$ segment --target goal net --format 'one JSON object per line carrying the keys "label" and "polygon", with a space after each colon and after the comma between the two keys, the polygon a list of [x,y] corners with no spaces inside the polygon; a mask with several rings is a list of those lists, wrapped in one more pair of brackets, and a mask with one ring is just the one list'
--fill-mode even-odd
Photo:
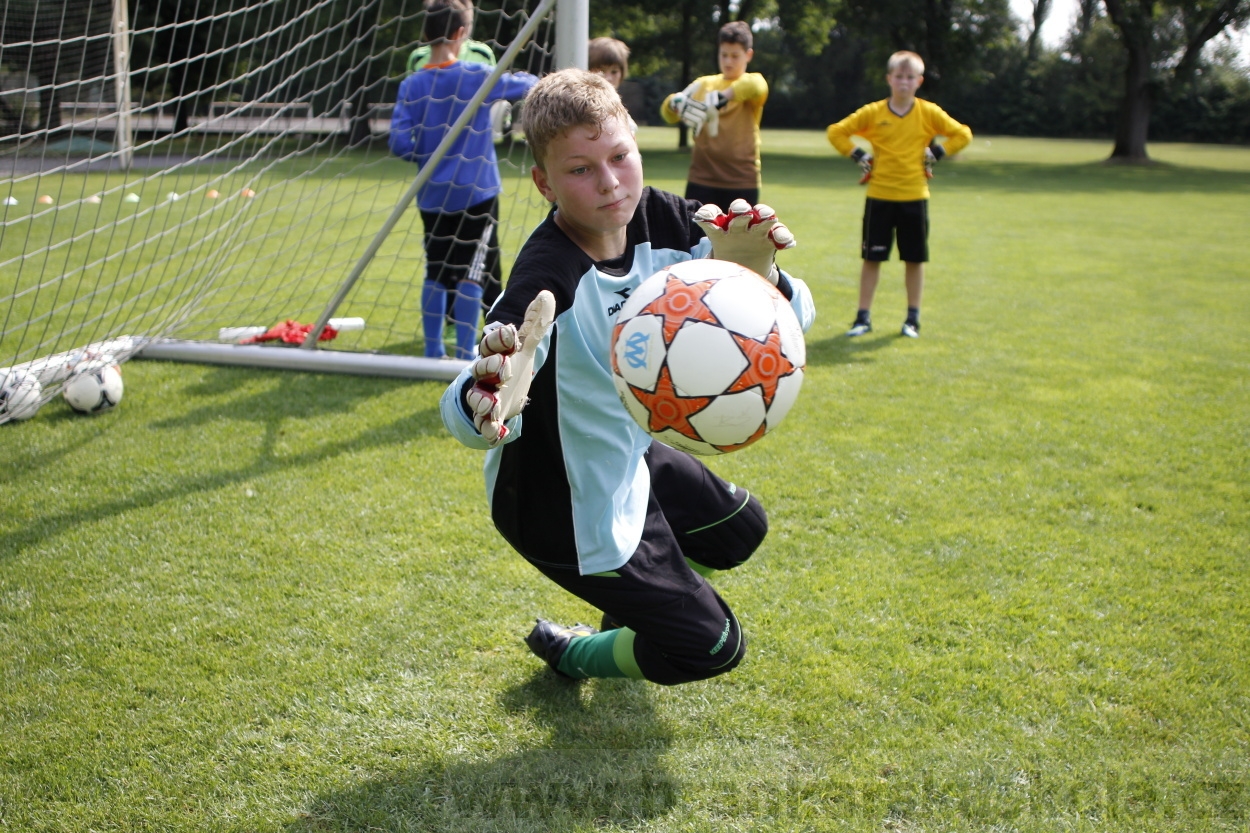
{"label": "goal net", "polygon": [[[263,356],[234,363],[449,378],[462,363],[424,361],[421,293],[425,271],[422,220],[410,204],[418,166],[391,155],[386,144],[393,105],[418,43],[425,14],[418,0],[128,0],[8,0],[0,20],[0,368],[37,375],[44,400],[53,397],[77,361],[100,355],[219,360],[181,347]],[[522,70],[539,75],[553,68],[557,25],[553,0],[480,0],[472,31],[501,71]],[[505,273],[528,231],[544,217],[547,205],[530,183],[527,148],[503,107],[491,112],[502,183],[497,230]],[[338,336],[312,350],[236,346],[239,339],[287,321],[336,328]],[[307,364],[309,357],[344,359],[340,364]]]}

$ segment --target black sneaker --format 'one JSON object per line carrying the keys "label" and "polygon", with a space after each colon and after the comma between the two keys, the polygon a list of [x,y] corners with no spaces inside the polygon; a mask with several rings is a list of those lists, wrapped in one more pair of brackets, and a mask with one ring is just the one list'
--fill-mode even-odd
{"label": "black sneaker", "polygon": [[560,676],[573,679],[568,675],[558,670],[558,665],[572,638],[593,635],[600,631],[584,624],[579,624],[566,628],[550,621],[538,618],[534,627],[525,640],[526,644],[535,655],[547,662],[551,669]]}
{"label": "black sneaker", "polygon": [[920,326],[919,322],[906,321],[902,326],[900,335],[911,338],[918,338]]}
{"label": "black sneaker", "polygon": [[846,337],[857,337],[872,331],[872,326],[870,321],[856,320],[851,327],[846,333]]}

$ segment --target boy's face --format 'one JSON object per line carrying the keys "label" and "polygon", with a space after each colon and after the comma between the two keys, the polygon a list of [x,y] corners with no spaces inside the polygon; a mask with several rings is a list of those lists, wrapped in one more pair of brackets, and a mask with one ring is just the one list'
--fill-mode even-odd
{"label": "boy's face", "polygon": [[735,81],[743,75],[753,55],[753,50],[744,48],[741,44],[733,43],[723,43],[719,45],[718,56],[719,68],[725,79],[729,81]]}
{"label": "boy's face", "polygon": [[596,237],[617,232],[628,224],[640,199],[643,180],[641,156],[627,125],[614,116],[598,128],[575,126],[564,131],[550,142],[546,150],[544,167],[534,166],[531,171],[535,184],[548,201],[556,203],[562,220],[580,232]]}
{"label": "boy's face", "polygon": [[890,87],[893,97],[903,99],[913,97],[923,82],[923,75],[917,72],[910,62],[904,61],[887,74],[887,82]]}
{"label": "boy's face", "polygon": [[618,65],[613,65],[609,66],[604,66],[591,69],[590,71],[603,77],[615,88],[619,89],[624,77],[623,69]]}

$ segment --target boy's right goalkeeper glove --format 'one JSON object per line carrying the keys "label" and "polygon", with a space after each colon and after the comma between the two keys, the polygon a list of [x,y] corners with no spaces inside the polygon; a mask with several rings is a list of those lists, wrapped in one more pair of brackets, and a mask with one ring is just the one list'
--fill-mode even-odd
{"label": "boy's right goalkeeper glove", "polygon": [[479,344],[479,357],[469,367],[475,384],[465,393],[465,400],[471,412],[475,428],[493,448],[510,433],[505,423],[520,413],[528,402],[527,396],[532,380],[535,352],[554,320],[555,308],[554,298],[550,291],[542,290],[529,305],[520,328],[507,324],[489,326]]}
{"label": "boy's right goalkeeper glove", "polygon": [[675,93],[671,98],[669,104],[679,117],[680,121],[692,129],[695,136],[698,136],[709,116],[709,105],[684,92]]}
{"label": "boy's right goalkeeper glove", "polygon": [[868,182],[871,177],[873,168],[874,160],[872,155],[857,147],[850,153],[850,158],[859,165],[863,173],[858,183],[862,185]]}
{"label": "boy's right goalkeeper glove", "polygon": [[932,143],[924,149],[924,166],[926,178],[933,179],[933,168],[934,164],[942,159],[946,155],[945,150],[940,144]]}

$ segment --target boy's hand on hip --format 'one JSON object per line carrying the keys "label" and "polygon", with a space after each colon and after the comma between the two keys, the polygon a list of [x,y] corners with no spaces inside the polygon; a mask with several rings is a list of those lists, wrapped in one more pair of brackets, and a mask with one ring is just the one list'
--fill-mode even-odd
{"label": "boy's hand on hip", "polygon": [[857,148],[851,153],[850,158],[859,165],[862,171],[862,175],[859,181],[860,185],[866,184],[871,177],[873,169],[874,161],[872,155],[866,152],[861,148]]}
{"label": "boy's hand on hip", "polygon": [[776,285],[780,276],[774,263],[777,250],[792,248],[797,244],[793,233],[777,219],[775,211],[763,203],[753,207],[745,200],[737,199],[730,205],[728,214],[722,212],[718,206],[707,203],[696,212],[694,219],[707,235],[711,243],[713,258],[734,262],[751,269]]}
{"label": "boy's hand on hip", "polygon": [[925,174],[926,178],[933,179],[933,166],[944,157],[945,153],[944,149],[940,145],[932,144],[925,148],[923,159]]}

